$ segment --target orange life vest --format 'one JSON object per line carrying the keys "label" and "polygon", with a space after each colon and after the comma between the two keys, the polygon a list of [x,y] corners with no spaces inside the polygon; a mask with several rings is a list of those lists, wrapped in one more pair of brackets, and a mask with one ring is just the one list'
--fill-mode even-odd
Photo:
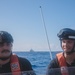
{"label": "orange life vest", "polygon": [[61,74],[64,75],[69,75],[68,72],[66,61],[64,55],[63,57],[63,53],[59,53],[57,54],[56,54],[59,64],[59,65],[61,69]]}
{"label": "orange life vest", "polygon": [[17,55],[13,54],[12,54],[11,58],[11,62],[10,66],[11,66],[12,75],[21,75],[21,72],[19,63]]}

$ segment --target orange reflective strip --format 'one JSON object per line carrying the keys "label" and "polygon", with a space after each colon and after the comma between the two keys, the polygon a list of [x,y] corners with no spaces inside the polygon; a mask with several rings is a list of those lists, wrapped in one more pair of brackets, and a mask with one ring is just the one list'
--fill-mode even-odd
{"label": "orange reflective strip", "polygon": [[69,75],[68,72],[68,71],[65,58],[63,55],[63,53],[60,53],[56,54],[59,64],[59,67],[60,65],[62,75]]}
{"label": "orange reflective strip", "polygon": [[12,74],[15,75],[22,75],[20,74],[21,72],[20,67],[17,55],[13,54],[11,57],[11,65],[10,63]]}

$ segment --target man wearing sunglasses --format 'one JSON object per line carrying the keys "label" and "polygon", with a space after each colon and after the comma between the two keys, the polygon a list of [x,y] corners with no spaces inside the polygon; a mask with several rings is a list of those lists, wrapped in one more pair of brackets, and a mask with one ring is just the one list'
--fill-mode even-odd
{"label": "man wearing sunglasses", "polygon": [[[31,64],[26,58],[19,57],[16,55],[12,53],[13,42],[13,38],[10,33],[9,33],[5,31],[0,31],[0,74],[7,73],[12,73],[12,75],[18,75],[22,74],[22,71],[33,71]],[[28,75],[30,75],[29,73]],[[32,73],[32,75],[33,75],[33,74]]]}

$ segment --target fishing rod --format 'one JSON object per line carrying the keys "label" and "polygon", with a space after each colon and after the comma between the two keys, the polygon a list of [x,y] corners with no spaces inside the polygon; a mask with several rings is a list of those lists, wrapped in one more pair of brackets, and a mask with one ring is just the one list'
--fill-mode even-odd
{"label": "fishing rod", "polygon": [[50,57],[52,61],[52,55],[50,45],[48,37],[47,31],[44,18],[42,8],[40,5],[41,13],[42,17],[45,30],[46,35],[49,48],[50,52]]}

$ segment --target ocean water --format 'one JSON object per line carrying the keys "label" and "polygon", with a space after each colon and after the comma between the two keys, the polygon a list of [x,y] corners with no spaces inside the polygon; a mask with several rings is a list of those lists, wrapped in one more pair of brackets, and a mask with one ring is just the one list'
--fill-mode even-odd
{"label": "ocean water", "polygon": [[[16,53],[18,56],[26,58],[31,62],[32,66],[32,67],[37,74],[45,74],[49,63],[50,63],[51,59],[50,58],[50,53],[48,52],[13,52]],[[52,52],[52,56],[54,59],[55,56],[58,52]]]}

